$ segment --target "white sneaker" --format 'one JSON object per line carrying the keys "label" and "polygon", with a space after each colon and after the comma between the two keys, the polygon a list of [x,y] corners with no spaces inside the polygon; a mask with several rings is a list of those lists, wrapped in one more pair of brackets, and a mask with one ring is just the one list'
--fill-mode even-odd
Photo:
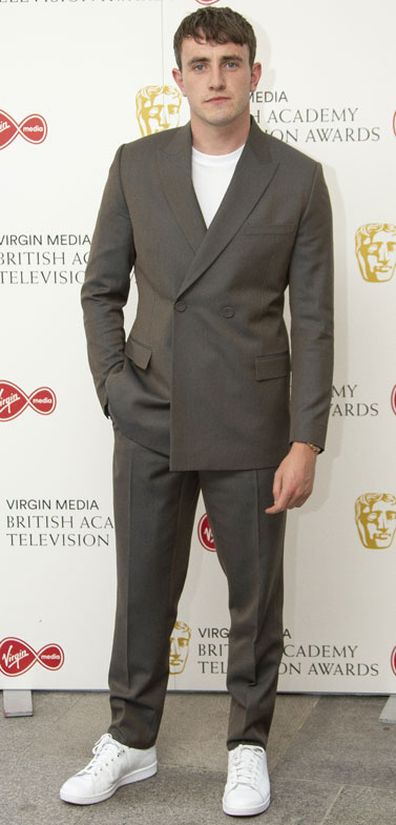
{"label": "white sneaker", "polygon": [[142,780],[154,775],[157,771],[157,765],[156,750],[154,746],[144,750],[125,746],[114,739],[111,734],[106,733],[96,742],[92,751],[94,755],[86,767],[63,784],[60,791],[60,797],[63,801],[76,804],[91,804],[103,801],[111,797],[120,786]]}
{"label": "white sneaker", "polygon": [[241,744],[229,752],[228,763],[228,775],[223,798],[223,812],[232,816],[250,816],[264,812],[270,806],[270,785],[267,767],[266,751],[261,747]]}

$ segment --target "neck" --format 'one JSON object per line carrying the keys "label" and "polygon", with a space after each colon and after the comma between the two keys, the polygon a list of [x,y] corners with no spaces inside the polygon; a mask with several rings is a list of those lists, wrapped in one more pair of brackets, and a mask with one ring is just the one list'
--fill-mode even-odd
{"label": "neck", "polygon": [[246,143],[250,129],[250,115],[240,123],[233,123],[222,126],[203,123],[198,118],[191,117],[192,144],[197,150],[206,154],[220,155],[231,153]]}

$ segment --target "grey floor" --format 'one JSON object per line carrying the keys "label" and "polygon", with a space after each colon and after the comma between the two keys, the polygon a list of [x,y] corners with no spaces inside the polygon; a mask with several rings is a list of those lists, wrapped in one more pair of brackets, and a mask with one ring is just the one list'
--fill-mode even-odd
{"label": "grey floor", "polygon": [[106,729],[108,721],[107,695],[100,693],[53,693],[35,692],[34,697],[34,717],[7,720],[0,713],[1,763],[0,823],[6,825],[153,825],[213,825],[253,821],[265,825],[396,825],[396,725],[384,725],[378,721],[386,697],[295,696],[282,694],[278,697],[268,753],[272,783],[272,803],[268,812],[254,819],[226,817],[220,809],[227,761],[224,743],[229,699],[223,694],[172,694],[168,696],[158,747],[160,768],[157,776],[138,784],[121,788],[112,799],[100,804],[84,807],[65,804],[58,799],[59,784],[88,761],[92,745]]}

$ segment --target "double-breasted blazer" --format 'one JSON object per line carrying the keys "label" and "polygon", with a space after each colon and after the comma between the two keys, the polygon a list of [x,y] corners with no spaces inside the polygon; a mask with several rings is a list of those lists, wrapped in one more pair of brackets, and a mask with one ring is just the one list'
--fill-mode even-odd
{"label": "double-breasted blazer", "polygon": [[[95,229],[82,294],[89,360],[100,402],[124,435],[170,456],[170,470],[209,469],[246,469],[277,465],[294,440],[312,442],[324,448],[332,384],[333,295],[332,225],[329,199],[320,164],[295,149],[262,132],[252,118],[249,136],[226,194],[208,230],[191,184],[191,125],[149,136],[120,147],[111,166]],[[128,297],[132,272],[137,280],[138,306],[132,329],[125,336],[122,309]],[[283,317],[285,292],[289,292],[291,328],[290,337]]]}

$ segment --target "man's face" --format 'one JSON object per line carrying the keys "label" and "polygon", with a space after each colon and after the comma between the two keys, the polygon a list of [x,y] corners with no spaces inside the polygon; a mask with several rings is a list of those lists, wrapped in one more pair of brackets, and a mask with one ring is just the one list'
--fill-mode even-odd
{"label": "man's face", "polygon": [[204,39],[199,41],[189,37],[183,40],[181,54],[182,70],[174,69],[173,76],[181,91],[188,99],[190,107],[192,124],[197,121],[210,126],[220,127],[229,125],[248,116],[250,94],[256,87],[261,75],[261,66],[257,63],[250,67],[248,46],[233,43],[217,44]]}
{"label": "man's face", "polygon": [[371,239],[367,238],[361,245],[360,250],[365,266],[365,275],[367,280],[376,281],[386,281],[391,279],[394,273],[396,266],[396,234],[385,230],[381,230],[374,233]]}
{"label": "man's face", "polygon": [[169,665],[170,673],[174,675],[182,673],[184,669],[188,656],[189,648],[189,633],[185,630],[174,627],[170,640],[170,648]]}
{"label": "man's face", "polygon": [[365,547],[372,549],[384,549],[389,547],[392,542],[396,528],[396,505],[382,499],[373,502],[371,506],[365,505],[360,515],[358,527]]}
{"label": "man's face", "polygon": [[141,121],[140,126],[143,135],[153,134],[179,125],[180,105],[181,99],[176,96],[177,89],[174,95],[167,94],[158,86],[158,93],[143,101],[141,112]]}

